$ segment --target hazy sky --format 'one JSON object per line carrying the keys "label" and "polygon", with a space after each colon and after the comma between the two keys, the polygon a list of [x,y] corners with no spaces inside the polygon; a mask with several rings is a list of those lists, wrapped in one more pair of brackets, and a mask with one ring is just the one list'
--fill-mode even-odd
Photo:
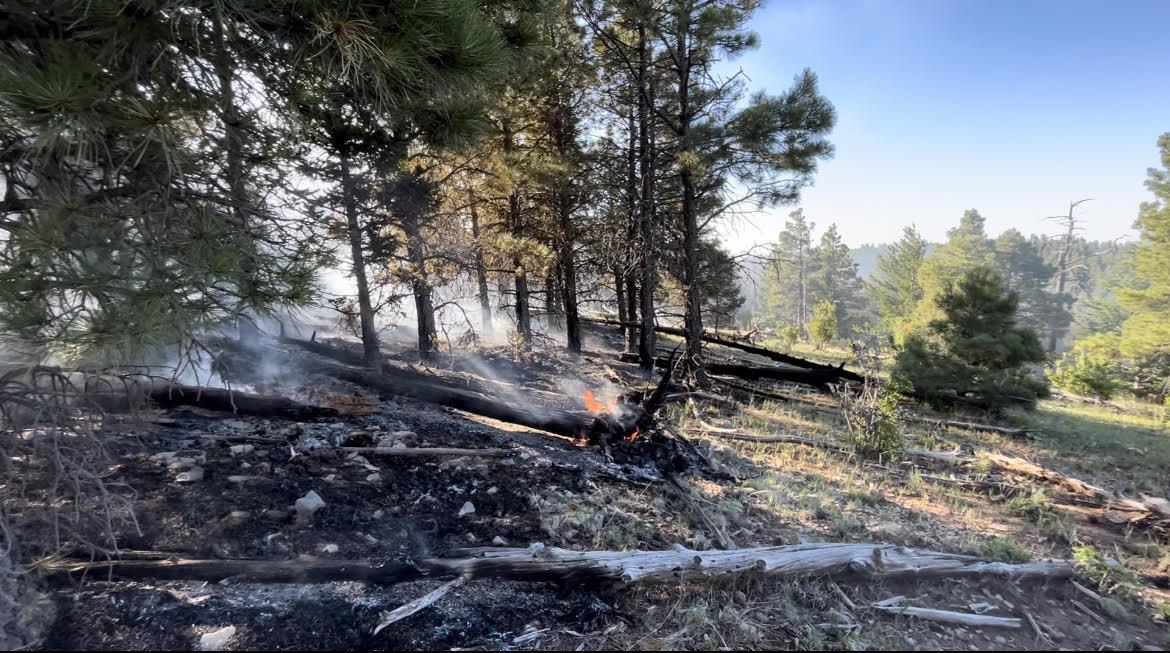
{"label": "hazy sky", "polygon": [[[904,225],[914,222],[930,240],[941,240],[967,207],[981,210],[993,235],[1013,226],[1026,233],[1055,231],[1042,217],[1066,211],[1070,199],[1096,198],[1082,207],[1090,238],[1113,238],[1130,232],[1139,202],[1151,198],[1143,186],[1146,169],[1157,163],[1156,136],[1170,129],[1170,0],[771,0],[752,21],[762,46],[735,61],[751,78],[753,88],[786,89],[796,71],[808,66],[819,75],[822,91],[838,109],[838,124],[831,138],[837,148],[835,159],[825,162],[799,205],[819,228],[836,221],[849,245],[894,240]],[[791,206],[725,228],[732,249],[774,240]]]}

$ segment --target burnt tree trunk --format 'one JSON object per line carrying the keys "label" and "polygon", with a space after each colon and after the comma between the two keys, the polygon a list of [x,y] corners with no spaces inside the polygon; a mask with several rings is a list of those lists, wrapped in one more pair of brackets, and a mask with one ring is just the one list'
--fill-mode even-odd
{"label": "burnt tree trunk", "polygon": [[468,192],[470,218],[474,247],[473,263],[475,271],[479,304],[481,313],[481,328],[485,334],[491,334],[493,330],[491,309],[486,264],[480,239],[480,230],[476,199],[470,186]]}
{"label": "burnt tree trunk", "polygon": [[352,269],[358,292],[359,315],[364,354],[366,364],[372,367],[377,366],[381,360],[380,344],[374,321],[374,311],[371,300],[366,270],[363,239],[357,211],[356,185],[351,173],[351,144],[343,133],[335,131],[333,145],[339,158],[342,198],[352,259]]}
{"label": "burnt tree trunk", "polygon": [[[514,295],[517,330],[523,348],[530,348],[532,343],[530,300],[527,272],[521,255],[518,251],[513,257]],[[514,187],[508,195],[508,223],[511,234],[518,243],[524,237],[523,216],[519,191]],[[507,123],[504,128],[503,148],[505,157],[510,156],[514,148],[514,135]]]}
{"label": "burnt tree trunk", "polygon": [[427,271],[427,261],[424,238],[422,234],[417,207],[408,207],[400,211],[411,275],[410,283],[415,304],[418,348],[421,358],[428,359],[433,356],[437,341],[437,332],[433,302],[433,288],[429,282]]}
{"label": "burnt tree trunk", "polygon": [[657,282],[656,269],[654,210],[654,166],[651,133],[654,127],[650,93],[648,89],[649,51],[645,26],[643,18],[638,25],[639,57],[637,80],[638,98],[639,167],[641,179],[641,188],[639,214],[640,280],[640,324],[638,349],[640,366],[647,371],[653,369],[656,349],[654,294]]}

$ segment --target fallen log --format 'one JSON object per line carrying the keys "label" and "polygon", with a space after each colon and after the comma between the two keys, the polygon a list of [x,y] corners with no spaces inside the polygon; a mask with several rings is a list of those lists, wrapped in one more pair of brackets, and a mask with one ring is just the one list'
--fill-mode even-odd
{"label": "fallen log", "polygon": [[872,605],[868,608],[889,613],[904,615],[937,622],[956,624],[973,627],[996,627],[1017,629],[1022,627],[1022,620],[1015,618],[975,614],[927,608],[904,606],[896,606]]}
{"label": "fallen log", "polygon": [[[834,366],[822,364],[754,345],[724,338],[705,332],[701,337],[702,342],[736,349],[794,367],[811,370],[833,371],[839,374],[842,380],[857,381],[864,381],[863,377],[855,373],[843,369],[844,363],[839,366]],[[639,328],[640,324],[605,318],[581,318],[582,322],[631,328]],[[687,335],[686,329],[662,326],[655,326],[655,332],[683,337]]]}
{"label": "fallen log", "polygon": [[1022,427],[1011,427],[957,420],[937,419],[926,416],[916,416],[909,419],[914,422],[930,424],[940,424],[946,426],[969,430],[993,433],[1019,438],[1027,437],[1030,433],[1030,429]]}
{"label": "fallen log", "polygon": [[[708,361],[703,365],[709,374],[720,375],[728,375],[747,380],[761,380],[786,381],[810,386],[822,390],[828,390],[831,385],[843,382],[861,380],[858,375],[842,368],[828,367],[813,369],[806,369],[791,367],[767,366],[712,361]],[[669,364],[669,357],[660,355],[655,360],[656,367],[663,369]],[[624,353],[620,355],[622,361],[631,362],[636,361],[637,354]]]}
{"label": "fallen log", "polygon": [[421,457],[436,456],[440,457],[453,456],[504,457],[514,453],[512,449],[494,448],[482,448],[478,449],[435,447],[340,447],[341,451],[366,455],[377,455],[395,457]]}
{"label": "fallen log", "polygon": [[[966,454],[959,450],[945,452],[920,449],[903,449],[901,455],[930,463],[941,463],[953,466],[965,466],[982,462],[999,471],[1016,474],[1055,485],[1076,494],[1093,498],[1104,512],[1128,513],[1137,517],[1124,520],[1126,524],[1151,517],[1154,522],[1170,522],[1170,500],[1141,494],[1138,499],[1127,498],[1077,479],[1029,462],[1023,459],[990,452],[980,452],[975,455]],[[846,446],[827,440],[787,434],[749,434],[727,429],[707,427],[694,430],[724,439],[761,443],[773,443],[796,444],[844,453],[850,452]]]}
{"label": "fallen log", "polygon": [[34,568],[47,583],[64,584],[82,580],[193,580],[215,582],[227,579],[260,583],[291,583],[357,581],[386,585],[422,579],[445,579],[462,577],[619,586],[717,580],[745,572],[781,577],[835,576],[879,578],[904,577],[957,577],[1002,576],[1018,578],[1069,578],[1076,572],[1073,560],[1042,560],[1018,564],[988,561],[976,557],[882,544],[830,543],[727,550],[693,551],[681,546],[666,551],[575,551],[535,544],[527,548],[494,548],[454,551],[461,557],[421,559],[412,565],[398,562],[338,561],[307,558],[279,561],[251,560],[144,560],[72,561],[47,558]]}

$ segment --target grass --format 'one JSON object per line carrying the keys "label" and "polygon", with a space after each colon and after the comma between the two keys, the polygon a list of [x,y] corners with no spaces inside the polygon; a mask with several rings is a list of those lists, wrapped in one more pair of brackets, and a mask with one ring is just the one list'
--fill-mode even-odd
{"label": "grass", "polygon": [[1035,430],[1037,438],[1033,445],[1055,460],[1072,465],[1085,473],[1103,472],[1111,479],[1129,479],[1131,487],[1114,488],[1159,493],[1164,491],[1166,469],[1170,468],[1170,429],[1166,428],[1158,407],[1132,402],[1119,402],[1126,412],[1117,412],[1108,407],[1084,404],[1065,404],[1055,401],[1044,401],[1033,411],[1021,411],[1014,414],[1015,420]]}
{"label": "grass", "polygon": [[979,552],[985,557],[992,560],[1008,563],[1025,563],[1031,560],[1032,556],[1028,549],[1014,539],[1006,537],[995,537],[983,544]]}

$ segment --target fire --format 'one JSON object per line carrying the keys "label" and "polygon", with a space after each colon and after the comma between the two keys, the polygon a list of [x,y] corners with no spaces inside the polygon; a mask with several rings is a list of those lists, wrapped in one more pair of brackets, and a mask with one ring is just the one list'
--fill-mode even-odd
{"label": "fire", "polygon": [[604,403],[598,400],[590,389],[586,388],[583,395],[583,401],[586,408],[593,414],[599,414],[612,412],[617,406],[616,400],[611,399]]}
{"label": "fire", "polygon": [[632,432],[626,437],[627,441],[632,442],[636,440],[639,435],[640,431],[639,427],[635,427],[634,431]]}

